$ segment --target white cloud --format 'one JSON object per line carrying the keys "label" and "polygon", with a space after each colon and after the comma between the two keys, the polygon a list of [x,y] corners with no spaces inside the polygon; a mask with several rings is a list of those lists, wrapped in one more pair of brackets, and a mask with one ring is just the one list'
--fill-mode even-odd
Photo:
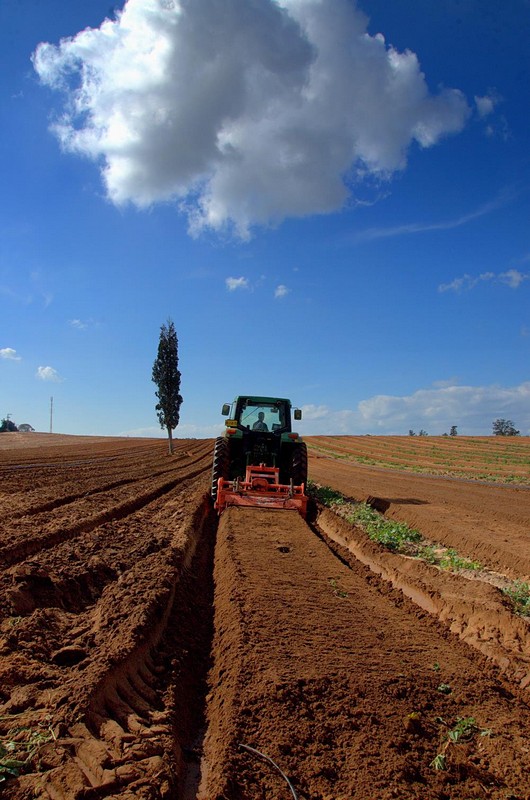
{"label": "white cloud", "polygon": [[522,282],[530,278],[530,274],[526,273],[522,273],[515,269],[511,269],[503,273],[500,273],[498,277],[499,281],[506,284],[511,288],[518,288]]}
{"label": "white cloud", "polygon": [[501,417],[517,420],[516,427],[530,433],[530,382],[524,382],[516,387],[502,387],[497,385],[480,387],[468,386],[451,386],[443,388],[422,389],[408,396],[379,395],[359,403],[358,409],[365,424],[371,432],[389,431],[395,433],[406,433],[410,428],[417,429],[423,428],[433,435],[449,431],[451,425],[457,425],[460,433],[477,434],[491,434],[491,425],[494,419]]}
{"label": "white cloud", "polygon": [[49,366],[39,366],[35,377],[41,380],[45,381],[58,383],[63,381],[63,380],[55,369]]}
{"label": "white cloud", "polygon": [[513,289],[517,289],[526,280],[530,278],[530,273],[522,273],[515,269],[511,269],[501,273],[486,272],[476,276],[472,276],[467,273],[460,277],[446,284],[441,284],[437,287],[439,292],[454,291],[458,293],[464,290],[470,290],[476,287],[479,283],[488,282],[504,284]]}
{"label": "white cloud", "polygon": [[249,289],[249,282],[247,278],[242,276],[238,278],[233,277],[229,277],[225,279],[225,285],[229,291],[235,291],[239,289]]}
{"label": "white cloud", "polygon": [[479,117],[483,118],[493,113],[496,107],[502,99],[496,91],[497,90],[490,90],[485,96],[475,96],[474,99]]}
{"label": "white cloud", "polygon": [[193,0],[129,0],[115,18],[55,44],[40,43],[34,54],[34,65],[43,83],[65,93],[65,109],[53,128],[65,150],[85,155],[100,163],[108,196],[116,205],[131,202],[142,208],[169,199],[179,200],[194,233],[232,224],[239,236],[247,237],[252,225],[274,223],[286,217],[338,211],[345,203],[352,183],[372,174],[385,179],[406,166],[408,149],[415,143],[423,149],[462,129],[471,111],[461,91],[447,88],[431,95],[415,53],[397,51],[380,35],[367,34],[367,19],[351,0],[243,0]]}
{"label": "white cloud", "polygon": [[7,348],[0,349],[0,358],[8,360],[20,361],[21,357],[17,355],[17,351],[12,348],[7,347]]}
{"label": "white cloud", "polygon": [[310,421],[326,418],[329,413],[329,407],[326,405],[317,406],[310,404],[302,406],[303,418],[305,420],[312,420]]}
{"label": "white cloud", "polygon": [[440,435],[456,425],[461,435],[489,435],[492,431],[492,422],[499,417],[511,419],[524,436],[530,434],[530,381],[513,387],[491,386],[468,386],[446,385],[447,381],[438,381],[434,388],[421,389],[406,396],[376,395],[361,401],[352,409],[335,410],[326,405],[309,405],[303,407],[303,419],[299,426],[301,435],[365,434],[394,435],[407,435],[409,428],[418,431],[422,428],[432,435]]}
{"label": "white cloud", "polygon": [[275,298],[281,299],[282,298],[289,294],[291,290],[286,286],[282,284],[281,284],[276,287],[274,294]]}

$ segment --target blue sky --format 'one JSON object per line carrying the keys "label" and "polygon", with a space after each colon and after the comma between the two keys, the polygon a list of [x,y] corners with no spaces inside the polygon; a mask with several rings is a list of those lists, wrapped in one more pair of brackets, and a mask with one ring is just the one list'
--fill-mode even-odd
{"label": "blue sky", "polygon": [[0,341],[0,414],[48,430],[50,397],[54,397],[54,431],[80,434],[159,435],[151,373],[161,323],[171,316],[178,332],[183,401],[177,436],[212,437],[221,429],[220,406],[240,393],[288,395],[304,412],[300,433],[406,434],[410,428],[440,435],[456,424],[460,434],[488,435],[497,416],[512,419],[522,434],[530,435],[530,106],[530,4],[525,0],[423,0],[280,0],[225,0],[133,0],[113,6],[98,0],[3,0],[0,9],[1,94]]}

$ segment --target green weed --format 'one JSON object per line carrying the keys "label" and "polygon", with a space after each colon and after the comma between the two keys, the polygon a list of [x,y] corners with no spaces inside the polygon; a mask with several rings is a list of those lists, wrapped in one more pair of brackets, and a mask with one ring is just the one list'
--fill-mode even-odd
{"label": "green weed", "polygon": [[[16,777],[31,768],[32,763],[40,748],[45,744],[56,738],[52,729],[40,724],[38,729],[27,727],[15,727],[9,731],[9,736],[16,736],[18,740],[6,739],[0,741],[0,784],[10,777]],[[20,737],[21,732],[26,736]]]}
{"label": "green weed", "polygon": [[348,592],[342,587],[340,585],[337,579],[333,578],[329,578],[329,583],[333,590],[334,595],[341,598],[348,598]]}
{"label": "green weed", "polygon": [[438,547],[424,541],[419,531],[409,527],[406,523],[389,520],[366,503],[358,503],[352,502],[339,492],[329,487],[309,482],[308,492],[316,501],[329,508],[334,509],[351,524],[360,527],[368,536],[373,541],[393,552],[420,558],[443,569],[455,571],[466,569],[474,570],[481,569],[481,563],[460,556],[455,549]]}
{"label": "green weed", "polygon": [[371,539],[392,551],[404,553],[410,551],[410,544],[421,542],[421,534],[404,523],[389,520],[366,504],[360,503],[352,507],[347,515],[347,520],[352,524],[360,525]]}
{"label": "green weed", "polygon": [[[480,729],[473,717],[458,717],[456,723],[448,731],[445,737],[445,741],[440,750],[430,764],[431,768],[438,770],[445,770],[447,765],[447,754],[448,748],[452,745],[471,742],[476,735],[483,736],[491,736],[493,732],[489,729]],[[448,727],[450,726],[439,716],[436,721]]]}
{"label": "green weed", "polygon": [[339,492],[334,490],[330,487],[326,486],[319,486],[309,480],[307,489],[309,494],[317,501],[330,508],[336,505],[344,505],[346,501],[343,495]]}
{"label": "green weed", "polygon": [[519,580],[515,580],[510,587],[503,589],[503,593],[507,595],[513,606],[516,613],[523,615],[530,615],[530,584]]}
{"label": "green weed", "polygon": [[448,569],[455,571],[464,569],[473,570],[477,570],[482,568],[482,566],[478,561],[474,561],[459,555],[456,550],[449,548],[441,554],[439,565],[442,569]]}

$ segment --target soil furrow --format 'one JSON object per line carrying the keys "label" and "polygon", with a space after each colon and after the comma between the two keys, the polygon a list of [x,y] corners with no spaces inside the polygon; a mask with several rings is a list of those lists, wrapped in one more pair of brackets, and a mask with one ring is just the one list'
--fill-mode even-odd
{"label": "soil furrow", "polygon": [[[530,757],[523,741],[530,715],[522,696],[483,658],[358,563],[354,568],[343,565],[294,513],[230,508],[220,520],[216,561],[214,668],[212,672],[201,799],[281,797],[281,778],[237,747],[243,742],[270,756],[281,766],[303,798],[408,798],[463,800],[473,796],[525,798]],[[461,719],[475,721],[465,745],[447,745],[447,735]],[[435,769],[432,765],[439,753],[445,757],[445,769]],[[520,700],[515,714],[514,698]]]}
{"label": "soil furrow", "polygon": [[[5,800],[89,800],[251,800],[289,797],[289,788],[277,771],[241,743],[270,756],[291,779],[300,800],[527,800],[530,761],[528,689],[522,689],[530,658],[527,623],[511,614],[495,589],[457,577],[390,553],[320,515],[318,535],[294,512],[228,508],[221,518],[213,568],[216,521],[207,494],[213,441],[177,440],[171,457],[163,440],[83,440],[72,437],[6,434],[0,440],[2,466],[26,464],[32,468],[5,471],[0,492],[4,514],[0,553],[27,560],[8,566],[0,576],[0,648],[0,732],[5,757],[21,759],[1,788]],[[424,534],[515,578],[530,574],[527,546],[530,492],[394,473],[310,456],[310,478],[377,507],[390,519],[406,521]]]}
{"label": "soil furrow", "polygon": [[204,465],[203,467],[157,486],[151,490],[122,502],[67,527],[60,527],[41,532],[29,539],[21,538],[12,544],[0,548],[0,560],[7,566],[29,557],[42,550],[56,545],[64,541],[93,530],[106,522],[122,519],[138,510],[162,497],[173,489],[182,481],[204,474],[208,466]]}
{"label": "soil furrow", "polygon": [[[120,520],[104,524],[95,529],[35,554],[31,561],[21,562],[5,571],[0,577],[0,596],[4,615],[25,616],[40,607],[55,607],[78,613],[96,601],[107,584],[121,576],[135,563],[169,545],[172,533],[163,520],[170,518],[174,521],[183,515],[178,502],[199,485],[195,479],[183,481],[160,502],[153,503]],[[205,491],[209,482],[206,478],[203,483]]]}
{"label": "soil furrow", "polygon": [[316,525],[330,547],[345,563],[351,565],[357,560],[388,582],[418,606],[436,617],[464,641],[487,656],[523,688],[530,686],[530,627],[527,620],[515,614],[509,601],[492,585],[456,574],[452,574],[419,560],[395,554],[371,542],[367,535],[327,509],[320,509],[316,519]]}
{"label": "soil furrow", "polygon": [[488,568],[502,572],[513,578],[530,578],[530,557],[528,545],[528,521],[530,517],[530,492],[520,488],[487,486],[475,483],[459,483],[441,478],[435,479],[423,476],[414,477],[370,467],[358,466],[309,458],[311,480],[331,487],[356,500],[365,502],[370,498],[376,497],[386,505],[385,515],[392,519],[405,522],[420,531],[424,537],[457,549],[460,554],[479,561]]}

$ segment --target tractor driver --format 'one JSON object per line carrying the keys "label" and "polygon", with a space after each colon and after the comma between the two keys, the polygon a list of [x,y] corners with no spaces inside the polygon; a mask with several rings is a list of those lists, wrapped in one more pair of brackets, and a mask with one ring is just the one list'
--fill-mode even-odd
{"label": "tractor driver", "polygon": [[264,420],[265,413],[261,410],[258,414],[258,421],[254,422],[253,429],[255,431],[268,432],[268,427]]}

